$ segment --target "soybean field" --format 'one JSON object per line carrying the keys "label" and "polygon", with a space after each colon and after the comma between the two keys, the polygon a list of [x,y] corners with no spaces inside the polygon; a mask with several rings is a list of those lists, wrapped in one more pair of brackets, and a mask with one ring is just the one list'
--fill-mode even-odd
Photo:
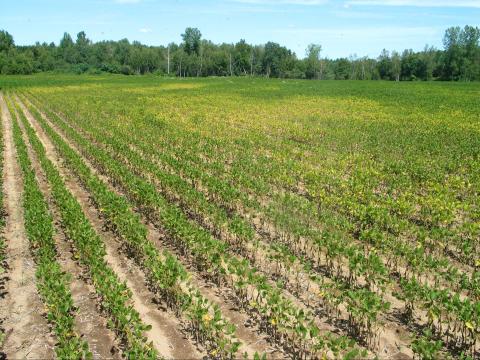
{"label": "soybean field", "polygon": [[1,134],[0,259],[0,358],[141,359],[480,359],[480,83],[320,81],[244,78],[169,79],[157,76],[110,76],[37,75],[0,77]]}

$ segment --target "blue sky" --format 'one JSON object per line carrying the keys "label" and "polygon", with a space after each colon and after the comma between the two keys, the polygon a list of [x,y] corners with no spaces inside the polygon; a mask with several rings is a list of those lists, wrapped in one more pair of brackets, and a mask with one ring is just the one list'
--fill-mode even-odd
{"label": "blue sky", "polygon": [[89,38],[95,41],[126,38],[153,45],[166,44],[172,41],[180,42],[180,35],[187,26],[199,27],[204,37],[217,43],[224,42],[233,43],[244,37],[249,43],[260,44],[271,40],[286,46],[295,51],[299,57],[303,57],[308,43],[322,43],[324,56],[333,57],[349,56],[355,54],[359,56],[377,56],[383,48],[401,50],[409,47],[419,51],[426,43],[441,48],[444,29],[450,26],[480,25],[480,0],[253,0],[26,0],[2,0],[0,16],[0,28],[9,31],[19,45],[32,44],[36,41],[58,42],[65,30],[74,36],[81,30],[85,30]]}

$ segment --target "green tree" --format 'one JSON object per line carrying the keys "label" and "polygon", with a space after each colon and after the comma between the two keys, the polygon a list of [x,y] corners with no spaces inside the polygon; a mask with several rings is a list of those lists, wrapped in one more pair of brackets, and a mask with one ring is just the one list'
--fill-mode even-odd
{"label": "green tree", "polygon": [[87,38],[86,34],[83,30],[77,34],[76,44],[75,42],[75,47],[77,54],[76,58],[77,62],[86,62],[89,56],[89,46],[91,45],[91,41]]}
{"label": "green tree", "polygon": [[1,30],[0,33],[0,52],[7,52],[12,48],[14,47],[14,41],[12,35],[10,35],[7,31]]}
{"label": "green tree", "polygon": [[437,50],[432,46],[430,46],[430,48],[427,44],[424,49],[421,53],[420,55],[425,67],[425,80],[430,81],[428,80],[432,80],[434,72],[438,62],[437,59]]}
{"label": "green tree", "polygon": [[463,79],[468,81],[476,79],[480,79],[480,48],[479,44],[480,38],[480,29],[476,27],[466,25],[460,35],[460,43],[463,49],[463,56],[464,60],[463,65],[464,67],[461,72]]}
{"label": "green tree", "polygon": [[379,75],[381,79],[391,79],[392,73],[392,63],[389,52],[385,49],[383,49],[378,59],[378,62],[377,67]]}
{"label": "green tree", "polygon": [[235,74],[240,75],[240,74],[245,75],[252,72],[252,46],[246,43],[245,39],[241,39],[240,41],[235,44],[233,61],[234,65],[234,70]]}
{"label": "green tree", "polygon": [[262,61],[264,73],[267,77],[286,77],[289,71],[293,70],[295,58],[291,51],[286,48],[281,46],[277,43],[272,42],[268,42],[265,46],[264,53]]}
{"label": "green tree", "polygon": [[467,25],[463,28],[453,26],[445,31],[443,51],[426,46],[422,52],[404,51],[401,56],[396,52],[383,51],[377,59],[353,56],[341,59],[333,59],[321,58],[322,46],[315,44],[308,45],[304,59],[297,59],[295,53],[277,43],[269,42],[264,45],[250,45],[243,39],[234,44],[216,44],[208,40],[202,39],[200,31],[195,28],[186,28],[180,44],[170,43],[167,48],[160,46],[150,47],[137,42],[130,43],[127,39],[116,41],[103,41],[94,43],[88,39],[84,31],[77,34],[76,41],[66,32],[57,47],[54,43],[39,43],[29,46],[15,46],[12,36],[5,30],[0,31],[0,72],[5,73],[27,73],[57,70],[81,73],[90,70],[127,74],[168,73],[186,76],[264,75],[268,77],[338,79],[430,80],[434,79],[453,80],[480,80],[480,28]]}
{"label": "green tree", "polygon": [[40,44],[36,43],[32,49],[34,60],[34,72],[47,71],[51,71],[55,69],[55,62],[54,53],[55,47],[47,44],[47,43]]}
{"label": "green tree", "polygon": [[59,49],[59,53],[61,57],[66,62],[70,64],[74,64],[76,61],[76,52],[74,47],[74,43],[71,36],[67,33],[65,32],[61,40],[60,41]]}
{"label": "green tree", "polygon": [[158,54],[152,48],[146,47],[142,45],[138,42],[134,41],[132,45],[132,51],[130,51],[129,56],[127,63],[134,71],[135,73],[140,74],[150,73],[157,69],[159,65],[159,59]]}
{"label": "green tree", "polygon": [[312,79],[322,79],[322,71],[321,56],[322,46],[318,44],[309,44],[306,50],[306,68],[305,72],[307,78]]}
{"label": "green tree", "polygon": [[404,50],[402,54],[401,63],[401,80],[415,80],[417,76],[418,56],[413,52],[412,48],[408,50]]}
{"label": "green tree", "polygon": [[461,72],[462,64],[462,50],[460,42],[460,36],[461,30],[459,26],[448,28],[445,32],[443,42],[445,49],[444,55],[443,64],[442,78],[448,80],[458,80],[460,76]]}
{"label": "green tree", "polygon": [[348,59],[344,58],[341,58],[335,61],[334,70],[335,79],[338,80],[344,80],[349,79],[350,71],[350,63]]}
{"label": "green tree", "polygon": [[123,39],[119,41],[118,41],[115,48],[114,52],[114,56],[117,61],[122,65],[126,64],[129,57],[129,54],[131,50],[131,45],[128,39]]}
{"label": "green tree", "polygon": [[199,29],[195,28],[187,27],[185,31],[186,32],[181,35],[182,36],[184,48],[185,52],[189,55],[194,54],[199,55],[200,53],[201,37],[201,33]]}
{"label": "green tree", "polygon": [[393,79],[396,81],[400,81],[401,69],[401,58],[400,54],[396,51],[392,51],[391,56],[391,62],[392,64],[391,68]]}

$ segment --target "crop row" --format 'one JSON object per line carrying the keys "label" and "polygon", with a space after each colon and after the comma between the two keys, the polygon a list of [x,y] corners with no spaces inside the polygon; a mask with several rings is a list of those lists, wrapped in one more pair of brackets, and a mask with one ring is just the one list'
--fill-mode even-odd
{"label": "crop row", "polygon": [[20,116],[30,142],[37,155],[38,159],[50,185],[53,199],[60,211],[61,222],[66,236],[72,240],[75,245],[75,255],[88,270],[95,289],[101,300],[101,304],[109,317],[109,326],[119,335],[125,345],[125,355],[129,358],[149,358],[154,360],[157,356],[157,352],[146,340],[144,332],[149,330],[150,326],[143,323],[138,313],[131,305],[131,293],[127,286],[119,280],[117,276],[105,261],[105,244],[95,231],[83,212],[79,203],[66,187],[60,174],[52,162],[48,159],[43,144],[39,141],[35,132],[21,111]]}
{"label": "crop row", "polygon": [[[358,335],[366,335],[371,336],[376,333],[377,321],[377,314],[386,308],[386,304],[375,294],[370,291],[362,289],[348,289],[342,281],[329,281],[325,282],[323,278],[316,275],[310,272],[311,268],[307,262],[302,262],[303,272],[308,269],[306,283],[314,281],[319,291],[313,292],[313,297],[320,301],[320,303],[316,302],[313,304],[319,304],[329,309],[331,314],[339,313],[338,309],[342,307],[347,309],[351,332],[358,337]],[[277,264],[287,265],[282,268],[288,268],[288,264],[282,264],[282,259],[291,259],[291,254],[285,253],[286,250],[284,246],[275,246],[270,249],[268,256],[275,260]],[[128,147],[114,148],[112,153],[128,153]],[[297,284],[306,282],[299,279],[297,275]],[[309,293],[308,286],[305,292]],[[298,260],[304,260],[301,258],[295,258]],[[155,174],[160,173],[156,170]],[[136,160],[140,160],[137,156]]]}
{"label": "crop row", "polygon": [[[4,150],[3,121],[7,121],[0,115],[0,154],[2,154],[0,157],[0,286],[4,287],[5,281],[5,274],[7,270],[6,257],[6,244],[3,232],[5,227],[6,221],[6,216],[7,216],[4,205],[4,195],[3,178],[4,174],[3,170],[4,162]],[[5,333],[2,326],[3,316],[0,319],[0,346],[2,345],[5,337]]]}
{"label": "crop row", "polygon": [[[430,248],[420,241],[413,244],[391,236],[385,237],[374,229],[364,229],[357,235],[368,248],[361,248],[361,252],[368,252],[370,247],[386,258],[385,262],[396,272],[400,272],[402,268],[405,276],[410,273],[424,273],[427,269],[433,271],[433,278],[425,275],[424,280],[434,282],[438,286],[439,276],[450,286],[457,290],[467,290],[474,298],[478,297],[478,284],[480,273],[474,272],[470,276],[450,263],[444,258],[433,255],[424,250]],[[297,217],[291,217],[294,208],[297,212],[307,212],[321,218],[322,225],[331,224],[332,228],[328,227],[328,231],[335,231],[336,226],[342,228],[346,226],[336,219],[334,214],[324,210],[320,212],[305,201],[293,195],[285,194],[285,198],[281,202],[277,202],[266,210],[271,218],[282,228],[290,227],[288,233],[293,234],[294,240],[298,240],[298,238],[316,236],[314,231],[300,221],[295,221]],[[215,179],[204,175],[200,171],[196,171],[189,179],[201,179],[202,183],[198,188],[205,187],[214,191],[219,188],[228,189],[222,193],[235,194],[235,189],[224,183],[220,186],[210,186]],[[156,152],[148,138],[143,141],[136,141],[134,145],[142,147],[142,156],[164,160],[168,158],[168,154]],[[193,169],[186,164],[189,160],[181,157],[174,162],[176,167],[170,166],[177,171],[192,175]],[[240,199],[245,201],[245,196],[241,196],[237,189],[236,196],[224,199],[224,203],[237,203]],[[109,136],[110,132],[92,122],[89,125],[104,136]],[[119,138],[125,139],[125,134],[113,124],[116,130],[114,134],[115,140]],[[130,140],[143,133],[142,128],[128,136]],[[182,156],[182,152],[176,152],[176,157]],[[201,163],[200,159],[196,159],[196,164]],[[109,141],[113,138],[110,134]],[[159,147],[157,142],[154,147]],[[158,169],[154,172],[158,175]],[[129,148],[124,145],[124,149]],[[204,170],[204,174],[209,172]],[[183,149],[183,153],[187,150]]]}
{"label": "crop row", "polygon": [[[350,325],[351,333],[358,337],[372,338],[375,334],[379,323],[378,314],[388,309],[389,304],[381,299],[379,295],[367,289],[352,287],[350,282],[346,282],[341,279],[328,280],[313,271],[311,263],[302,256],[296,256],[286,245],[279,243],[264,243],[253,238],[254,228],[237,216],[228,214],[214,203],[208,202],[203,193],[193,188],[181,178],[173,174],[168,174],[154,164],[147,161],[124,144],[117,141],[115,136],[102,132],[102,139],[108,146],[105,150],[114,158],[120,161],[133,173],[140,177],[147,177],[153,183],[157,180],[162,192],[166,194],[168,200],[177,204],[181,207],[183,212],[199,222],[201,226],[212,232],[229,244],[229,250],[253,260],[257,263],[265,263],[263,268],[272,274],[274,264],[285,272],[283,278],[287,284],[292,281],[291,286],[298,296],[300,287],[307,288],[305,292],[307,297],[314,297],[317,301],[311,306],[322,305],[330,307],[334,304],[335,309],[346,308]],[[309,287],[310,283],[319,289],[311,294]],[[335,292],[335,300],[329,298],[328,294]],[[228,234],[222,231],[227,222]],[[259,248],[263,252],[264,256],[259,256]]]}
{"label": "crop row", "polygon": [[[471,244],[478,235],[478,229],[473,218],[458,225],[457,213],[466,211],[465,221],[475,214],[475,188],[474,175],[479,170],[471,157],[462,157],[460,164],[469,164],[466,168],[461,168],[456,172],[450,172],[455,165],[454,157],[441,157],[439,164],[432,164],[430,159],[389,159],[385,162],[379,161],[388,150],[378,154],[377,158],[368,157],[368,153],[375,152],[376,147],[367,152],[343,153],[342,148],[329,149],[322,146],[330,139],[323,139],[318,144],[306,131],[314,132],[325,127],[323,123],[280,118],[281,125],[289,130],[278,134],[274,117],[278,112],[267,113],[264,109],[255,109],[266,115],[258,124],[251,120],[236,116],[235,127],[219,125],[211,114],[200,115],[204,122],[200,126],[188,117],[189,112],[202,113],[203,98],[198,101],[199,109],[183,103],[177,97],[174,102],[164,99],[160,100],[164,109],[149,101],[153,109],[146,111],[122,94],[115,93],[115,103],[102,106],[102,113],[111,118],[127,112],[129,119],[135,119],[134,125],[140,122],[146,123],[146,130],[139,133],[160,140],[167,139],[168,144],[165,148],[171,149],[182,156],[192,148],[194,156],[200,154],[203,163],[207,163],[214,168],[219,176],[236,175],[238,181],[253,189],[257,193],[270,194],[269,188],[272,184],[280,188],[291,189],[315,198],[316,203],[339,210],[348,199],[355,208],[346,208],[352,216],[349,220],[354,224],[368,225],[372,222],[386,229],[402,228],[412,238],[416,237],[417,230],[423,231],[434,242],[454,244],[456,237]],[[353,133],[348,141],[369,141],[378,129],[376,123],[359,127],[369,135],[357,140],[360,135]],[[356,118],[358,109],[368,120],[378,115],[355,107],[356,112],[348,115]],[[181,108],[171,114],[174,121],[161,117],[175,105]],[[235,137],[237,123],[248,137],[239,139]],[[460,141],[462,147],[476,142],[470,136]],[[429,146],[433,142],[416,134],[415,139]],[[399,146],[388,137],[384,140],[392,149]],[[326,127],[332,134],[340,137],[335,128]],[[200,136],[209,130],[217,136]],[[227,100],[224,104],[228,111],[232,104]],[[122,109],[122,102],[133,106]],[[263,104],[266,109],[273,107],[271,103]],[[359,213],[369,217],[353,218]],[[252,108],[246,102],[244,112]],[[269,123],[273,128],[264,128],[264,123]],[[419,225],[418,229],[411,228],[411,224]],[[302,135],[306,141],[296,141]],[[160,131],[152,133],[156,126]],[[462,202],[456,197],[462,194]],[[265,135],[260,137],[258,129]],[[197,101],[195,95],[190,101]],[[125,125],[130,126],[130,122],[126,120]],[[448,132],[452,126],[445,126]],[[288,113],[292,110],[281,108]]]}
{"label": "crop row", "polygon": [[56,133],[48,126],[35,109],[30,109],[52,141],[70,169],[78,176],[111,228],[116,232],[127,245],[129,253],[133,254],[136,261],[146,270],[150,284],[165,302],[178,313],[182,313],[191,322],[190,327],[197,342],[202,343],[215,357],[226,358],[234,358],[241,344],[234,336],[235,326],[224,319],[218,306],[209,302],[200,293],[189,281],[187,271],[174,255],[166,250],[161,253],[147,237],[147,229],[141,222],[139,216],[132,211],[127,201],[121,196],[110,190],[107,185],[94,174],[79,155]]}
{"label": "crop row", "polygon": [[[478,173],[478,166],[471,169],[460,169],[457,176],[448,176],[446,186],[442,186],[444,165],[450,167],[455,165],[450,158],[442,158],[437,167],[429,158],[416,161],[393,160],[384,163],[363,153],[344,154],[341,147],[332,151],[317,142],[309,143],[313,139],[302,132],[322,129],[322,123],[303,121],[285,121],[285,116],[280,116],[283,125],[295,135],[290,138],[276,132],[274,117],[279,115],[277,110],[269,114],[266,109],[272,110],[272,104],[262,102],[262,108],[246,103],[242,105],[255,120],[259,115],[249,113],[253,107],[267,118],[258,123],[242,117],[236,117],[235,128],[212,120],[217,115],[230,116],[229,110],[233,105],[230,97],[215,98],[215,103],[222,101],[222,107],[210,109],[215,114],[202,114],[207,99],[213,100],[212,95],[192,96],[190,100],[200,108],[184,103],[174,94],[167,98],[157,99],[157,103],[152,102],[152,97],[141,98],[142,107],[136,106],[132,98],[112,87],[115,96],[100,93],[79,104],[83,112],[95,112],[102,96],[112,101],[102,102],[99,121],[103,121],[102,117],[113,118],[120,116],[127,127],[134,118],[134,124],[146,125],[139,134],[153,138],[160,144],[165,141],[166,147],[182,157],[186,154],[200,155],[199,164],[205,163],[213,167],[219,176],[227,176],[255,189],[255,193],[268,194],[270,183],[282,188],[298,190],[311,198],[320,199],[323,208],[330,207],[337,211],[348,200],[356,207],[346,209],[354,217],[348,217],[349,222],[357,228],[359,224],[369,226],[372,221],[377,229],[403,227],[401,219],[395,214],[405,214],[409,208],[416,212],[416,204],[422,204],[421,214],[407,215],[411,224],[420,224],[420,230],[432,241],[426,241],[435,252],[445,247],[434,244],[454,244],[453,238],[446,241],[445,230],[452,231],[470,243],[475,239],[475,227],[478,232],[474,216],[474,204],[475,182],[471,181],[473,174]],[[429,226],[427,220],[421,221],[431,213],[446,213],[449,219],[449,225]],[[450,220],[461,210],[458,204],[469,202],[460,227]],[[400,222],[384,227],[382,219],[390,210],[394,212],[392,219]],[[356,107],[368,120],[377,119],[377,114],[373,114],[361,107]],[[379,130],[376,123],[371,126],[367,124],[359,127],[374,134]],[[286,113],[298,112],[299,108],[281,107]],[[405,229],[407,238],[423,237]],[[237,127],[250,138],[237,138]],[[310,141],[305,143],[295,140],[300,134]],[[460,141],[462,146],[469,145],[470,137]],[[209,129],[217,136],[201,136]],[[387,138],[388,145],[398,149],[397,144]],[[293,189],[298,184],[304,184],[308,189]],[[428,138],[415,136],[421,142],[429,142]],[[469,157],[460,163],[474,164]],[[271,136],[258,136],[258,129]],[[455,194],[462,194],[462,202],[455,198]],[[337,129],[328,127],[338,137]],[[61,107],[67,111],[69,103]],[[270,124],[271,128],[265,127],[264,123]],[[196,115],[189,119],[190,112]],[[167,119],[161,116],[168,113]],[[431,167],[434,171],[425,171]],[[357,117],[355,113],[348,115]],[[462,183],[470,178],[470,182]],[[358,214],[362,216],[354,218]]]}
{"label": "crop row", "polygon": [[[265,255],[257,258],[259,243],[249,244],[252,240],[243,235],[252,233],[253,229],[243,222],[236,221],[239,226],[230,228],[231,236],[226,239],[229,244],[229,250],[241,250],[240,255],[248,253],[255,263],[266,263],[264,267],[271,273],[275,263],[278,273],[278,267],[288,271],[282,279],[293,282],[292,287],[298,297],[300,288],[304,289],[302,298],[314,309],[318,306],[326,307],[328,312],[338,318],[344,312],[339,309],[346,309],[350,326],[350,334],[357,338],[365,337],[368,342],[373,343],[373,339],[378,332],[379,323],[378,314],[388,309],[389,304],[374,292],[361,288],[353,288],[340,279],[327,279],[313,272],[310,262],[305,260],[303,256],[298,257],[291,253],[288,248],[281,244],[262,244]],[[182,210],[187,214],[195,214],[194,220],[207,219],[213,223],[217,234],[221,232],[228,215],[221,212],[215,204],[207,202],[201,193],[194,189],[177,176],[167,174],[152,164],[145,161],[128,147],[115,141],[115,137],[102,133],[102,138],[111,147],[110,156],[119,159],[126,157],[125,166],[139,176],[143,174],[150,179],[157,177],[160,181],[162,189],[175,194],[175,198],[182,204]],[[244,237],[240,242],[235,239]],[[204,226],[205,220],[199,222]],[[314,298],[313,304],[310,298]]]}
{"label": "crop row", "polygon": [[[121,166],[100,149],[74,134],[68,134],[75,137],[74,141],[78,144],[88,158],[95,163],[97,167],[115,183],[121,186],[135,204],[143,209],[147,214],[161,224],[170,235],[175,245],[185,253],[189,252],[195,257],[197,265],[200,269],[206,271],[215,282],[226,280],[235,291],[239,302],[244,307],[253,310],[260,315],[264,322],[264,326],[276,341],[289,344],[300,355],[318,353],[331,350],[340,351],[353,345],[344,338],[330,335],[321,335],[316,325],[312,322],[311,315],[302,310],[298,310],[292,303],[281,295],[281,290],[272,285],[262,276],[252,269],[247,260],[242,260],[229,255],[225,251],[228,245],[214,238],[207,232],[185,216],[179,208],[171,204],[162,197],[151,184],[134,175]],[[351,348],[346,352],[351,356],[358,353],[357,349]]]}
{"label": "crop row", "polygon": [[24,211],[24,218],[25,230],[36,265],[36,283],[38,291],[46,308],[48,321],[52,324],[58,342],[55,348],[55,352],[59,358],[77,359],[91,357],[88,345],[75,331],[75,308],[69,286],[70,275],[62,271],[61,267],[57,260],[57,254],[54,236],[55,231],[52,216],[49,211],[48,205],[36,179],[22,135],[13,106],[8,101],[8,106],[13,119],[13,136],[19,162],[23,177],[23,191],[22,200]]}
{"label": "crop row", "polygon": [[[255,211],[254,215],[267,214],[266,222],[273,221],[277,229],[281,231],[281,237],[292,237],[289,242],[296,242],[301,237],[318,237],[327,232],[339,233],[339,236],[345,237],[344,231],[354,231],[340,216],[325,209],[319,213],[317,208],[293,195],[276,196],[276,201],[266,208],[261,206],[254,199],[262,194],[255,193],[249,197],[226,182],[219,181],[216,177],[211,175],[211,169],[205,168],[196,169],[202,163],[201,158],[185,157],[186,152],[191,153],[197,149],[189,149],[187,145],[181,150],[175,149],[175,159],[167,153],[159,153],[152,147],[153,142],[147,137],[136,141],[135,146],[141,147],[141,156],[155,157],[155,161],[161,161],[168,164],[169,168],[183,174],[195,186],[199,188],[207,188],[213,198],[221,204],[231,208],[233,204],[241,203],[246,208],[250,207]],[[385,263],[392,267],[394,272],[415,273],[424,273],[426,269],[432,271],[433,279],[429,276],[424,277],[428,281],[433,281],[437,284],[440,277],[457,290],[465,289],[474,296],[478,296],[478,283],[480,274],[476,272],[469,277],[446,260],[429,254],[425,249],[424,242],[418,241],[413,244],[409,242],[403,242],[397,237],[387,236],[374,229],[367,228],[360,231],[356,236],[362,241],[359,251],[363,253],[368,253],[371,246],[385,258]],[[125,129],[121,129],[121,125],[113,124],[116,128],[115,137],[134,139],[141,134],[151,134],[153,130],[146,131],[140,127],[137,131],[125,133]],[[312,213],[317,216],[323,228],[328,225],[327,229],[318,233],[317,229],[312,229]],[[96,121],[89,124],[89,131],[95,129],[105,135],[105,128],[99,128]],[[298,216],[298,212],[308,212],[309,217],[305,216],[306,223]],[[251,233],[250,229],[242,223],[242,230],[240,234]],[[236,171],[231,178],[241,179],[246,176]],[[358,261],[361,257],[356,256],[357,268],[365,268]],[[155,137],[155,147],[158,147],[158,138]],[[256,174],[255,179],[261,178],[262,174]],[[250,168],[256,167],[250,163]],[[264,184],[262,188],[268,186]]]}
{"label": "crop row", "polygon": [[[318,209],[307,202],[296,199],[295,195],[273,196],[277,200],[269,206],[262,206],[254,198],[260,198],[261,194],[257,192],[247,196],[249,189],[244,193],[224,181],[218,181],[221,177],[212,172],[212,168],[199,167],[203,160],[196,155],[198,149],[186,145],[179,148],[178,144],[167,143],[164,148],[175,147],[175,158],[164,152],[156,152],[151,143],[158,147],[162,134],[155,134],[155,139],[151,139],[155,130],[150,127],[147,132],[140,126],[136,131],[125,134],[119,128],[115,133],[116,137],[126,136],[130,139],[143,135],[144,137],[135,142],[135,146],[141,147],[142,155],[167,163],[172,171],[182,173],[195,186],[199,188],[207,188],[214,200],[219,201],[221,205],[230,206],[241,203],[246,208],[251,208],[255,211],[254,215],[263,214],[268,215],[265,221],[273,221],[277,229],[282,230],[281,237],[291,237],[289,242],[297,244],[300,237],[314,237],[314,241],[328,233],[337,233],[342,237],[348,236],[344,231],[355,231],[342,217],[325,209],[318,213]],[[422,242],[411,243],[399,241],[398,237],[387,236],[376,230],[371,228],[362,230],[356,235],[363,243],[357,248],[359,252],[368,254],[370,247],[374,247],[375,252],[379,250],[388,265],[398,272],[403,268],[405,272],[425,274],[425,270],[433,273],[433,281],[438,282],[438,275],[456,288],[467,289],[473,296],[478,296],[478,285],[479,273],[473,273],[470,280],[467,275],[448,263],[445,259],[435,257],[425,251]],[[262,167],[258,167],[255,161],[249,163],[240,157],[241,170],[250,171],[256,167],[255,184],[262,183]],[[318,221],[324,229],[327,223],[328,228],[318,233],[317,229],[312,229],[312,214],[316,214]],[[230,180],[246,179],[246,175],[237,169],[230,174]],[[365,268],[361,256],[355,256],[356,268]],[[302,220],[301,213],[308,210],[309,217],[306,224]],[[99,129],[96,121],[88,125],[105,134],[105,129]],[[268,185],[264,182],[261,188],[269,189]],[[421,276],[430,282],[431,276]],[[113,128],[123,126],[113,123]],[[216,170],[222,166],[215,166]],[[345,243],[352,242],[348,239]]]}
{"label": "crop row", "polygon": [[[361,248],[357,250],[345,241],[340,237],[333,238],[336,241],[331,241],[329,238],[329,243],[325,244],[325,236],[328,236],[327,232],[322,232],[321,234],[320,243],[319,240],[318,235],[314,238],[316,242],[322,245],[324,250],[326,246],[326,251],[327,267],[341,269],[342,261],[336,262],[336,267],[333,261],[329,262],[329,259],[340,259],[343,257],[348,256],[350,263],[349,267],[351,271],[358,271],[362,278],[365,278],[365,270],[367,270],[366,277],[374,280],[375,282],[376,276],[380,275],[381,281],[385,281],[385,271],[381,269],[381,260],[378,255],[376,251],[372,251],[365,259],[364,254],[365,250]],[[423,261],[435,262],[437,260],[431,256],[426,257],[422,253],[421,246],[417,246],[412,250],[406,245],[402,248],[408,249],[410,254],[414,254],[411,263],[414,264],[418,264],[418,259],[427,259]],[[470,289],[479,289],[474,285],[478,280],[475,276],[471,280],[476,282],[471,284],[469,280],[463,273],[461,276],[462,281],[456,283],[465,284]],[[454,311],[458,314],[464,312],[463,308],[467,309],[471,308],[468,301],[461,301],[459,306],[454,307]],[[443,303],[446,297],[442,297],[444,298],[438,300],[439,306],[437,303],[434,307],[440,307],[443,311],[447,311],[452,308],[449,303]],[[299,240],[300,235],[292,239],[297,241],[289,241],[291,246],[298,247]],[[401,281],[400,285],[408,284],[408,279],[412,279],[413,270],[410,275],[406,278],[406,272],[403,277],[407,280]],[[421,307],[430,310],[431,307],[427,301],[421,303]],[[439,267],[444,266],[444,263],[437,261],[435,266]],[[475,319],[478,315],[471,311],[465,311],[471,314]],[[280,219],[286,224],[291,223],[284,217]],[[392,249],[398,248],[392,241],[390,245]],[[470,338],[469,342],[471,343],[472,335],[474,339],[477,336],[474,334],[466,337]],[[386,263],[395,264],[395,259],[389,260]],[[468,322],[463,322],[463,327],[467,327],[467,323],[472,323],[467,321]],[[434,293],[434,289],[430,287],[430,293],[433,294]],[[311,248],[307,248],[308,251],[304,252],[312,253]],[[311,236],[312,232],[309,228],[309,232],[307,234]],[[362,258],[367,260],[364,262],[359,262]],[[453,299],[455,298],[448,294],[447,298],[451,298]],[[399,254],[396,258],[399,259],[403,258]],[[404,289],[406,285],[401,288],[406,290],[403,292],[408,292],[408,289]],[[322,254],[317,254],[317,258],[318,260]],[[134,134],[142,133],[140,131],[135,131]],[[415,270],[421,269],[419,265]],[[414,276],[412,282],[416,280]],[[376,270],[374,266],[372,269],[372,265],[377,267]],[[455,301],[456,305],[460,302]],[[382,250],[382,247],[379,246],[379,249]],[[402,253],[402,254],[404,258],[405,253]],[[379,245],[383,242],[379,241]],[[455,276],[455,272],[453,269],[453,273]],[[148,144],[148,141],[143,142]],[[406,303],[409,304],[408,300]],[[302,235],[306,234],[304,232]],[[453,278],[456,280],[458,278]],[[352,268],[352,264],[354,267]]]}
{"label": "crop row", "polygon": [[[256,138],[254,142],[244,142],[233,145],[214,139],[205,139],[197,140],[198,134],[175,129],[171,132],[163,126],[155,129],[158,122],[154,120],[147,122],[140,117],[133,125],[138,129],[132,134],[133,138],[141,137],[140,142],[148,144],[155,143],[175,153],[176,161],[180,167],[174,170],[181,169],[183,164],[190,163],[200,168],[201,174],[209,174],[214,177],[226,180],[251,196],[255,200],[274,193],[275,186],[285,188],[285,184],[281,185],[281,181],[291,172],[300,170],[296,168],[294,163],[278,164],[269,157],[258,155],[255,150],[258,146]],[[350,232],[355,233],[361,232],[363,237],[374,241],[378,238],[399,241],[399,232],[405,239],[414,238],[415,242],[406,242],[401,250],[405,255],[399,254],[398,258],[405,258],[409,260],[405,265],[413,267],[412,271],[417,271],[414,264],[419,255],[406,251],[420,244],[429,252],[439,255],[437,250],[441,248],[440,244],[445,243],[445,233],[440,233],[435,236],[426,232],[411,237],[406,230],[398,229],[392,234],[374,224],[380,224],[378,213],[383,213],[386,209],[370,204],[365,205],[363,201],[356,201],[355,194],[349,193],[344,199],[322,200],[321,206],[322,210],[334,211],[336,216],[346,217]],[[286,216],[307,217],[315,223],[322,224],[322,217],[316,221],[312,217],[311,210],[317,208],[317,204],[314,200],[308,207],[297,207],[298,200],[287,208],[283,207]],[[355,204],[354,214],[363,226],[357,226],[351,219],[349,213],[342,213],[337,206],[346,200]],[[444,268],[445,261],[422,262],[433,270],[440,271]],[[337,186],[338,179],[325,177],[321,183],[333,188]],[[111,124],[116,128],[126,128],[133,124],[122,122],[116,122]],[[293,190],[309,199],[313,198],[310,194],[295,189],[291,186],[286,186],[288,190]],[[357,193],[362,194],[366,192],[365,187],[372,185],[360,183]],[[235,199],[227,198],[224,203],[229,204],[236,203]],[[347,185],[338,184],[341,191],[346,192]],[[372,181],[366,174],[362,174],[366,181]],[[424,259],[430,257],[428,253],[423,255]],[[316,169],[315,174],[321,173],[321,169]],[[403,227],[400,219],[397,227]],[[275,147],[269,151],[282,150]],[[231,190],[224,195],[234,194]],[[306,182],[300,178],[299,183]],[[330,175],[338,173],[331,171]],[[273,203],[273,208],[279,203]],[[311,169],[308,173],[314,173]],[[288,184],[292,182],[284,180]],[[231,158],[235,159],[233,164]]]}

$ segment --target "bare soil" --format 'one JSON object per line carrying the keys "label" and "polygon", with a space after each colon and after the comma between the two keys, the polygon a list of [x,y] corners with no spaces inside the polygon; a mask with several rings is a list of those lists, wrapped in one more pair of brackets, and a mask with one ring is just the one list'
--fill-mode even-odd
{"label": "bare soil", "polygon": [[2,94],[0,94],[0,103],[3,122],[3,127],[5,143],[4,160],[4,185],[5,207],[7,214],[7,218],[4,236],[7,244],[6,260],[9,267],[9,277],[6,287],[6,297],[0,301],[0,313],[6,315],[2,325],[6,336],[1,350],[7,358],[23,358],[30,359],[53,358],[55,341],[45,318],[43,305],[38,295],[35,283],[35,265],[29,250],[29,243],[25,233],[22,200],[23,187],[21,173],[16,157],[16,152],[13,140],[12,121]]}
{"label": "bare soil", "polygon": [[[219,289],[215,290],[195,274],[191,273],[192,278],[203,296],[213,303],[219,305],[225,318],[237,326],[236,336],[243,343],[239,351],[240,354],[247,353],[249,358],[253,358],[255,353],[261,354],[265,352],[269,354],[269,358],[273,358],[278,359],[285,358],[286,355],[277,348],[272,346],[269,342],[266,335],[258,331],[249,321],[249,315],[239,311],[228,296],[228,289]],[[37,108],[38,111],[47,122],[78,155],[82,158],[91,171],[104,181],[108,185],[110,189],[118,194],[122,195],[122,192],[112,186],[106,177],[98,173],[97,169],[83,156],[76,146],[69,141],[64,135],[48,118],[48,117]],[[150,224],[142,217],[143,223],[147,226],[148,232],[148,238],[160,249],[165,248],[161,241],[166,235],[162,233],[151,224]],[[37,122],[33,119],[37,133],[44,132]],[[144,278],[143,273],[137,275]],[[131,268],[136,267],[131,263]],[[118,247],[118,253],[122,250]],[[121,261],[131,261],[123,259]],[[107,237],[112,235],[105,234]],[[142,283],[145,284],[145,278]]]}
{"label": "bare soil", "polygon": [[40,165],[37,157],[28,141],[23,124],[19,123],[24,135],[24,136],[31,162],[39,183],[39,187],[48,201],[50,210],[55,222],[57,231],[54,236],[58,253],[58,259],[63,271],[71,275],[70,289],[76,310],[75,319],[75,326],[78,334],[85,338],[88,343],[94,359],[121,359],[118,346],[115,342],[115,335],[107,326],[107,319],[101,315],[96,298],[94,287],[87,282],[86,270],[73,260],[73,246],[66,237],[61,229],[60,218],[56,207],[52,198],[51,192],[44,172]]}
{"label": "bare soil", "polygon": [[105,226],[97,210],[90,202],[89,195],[71,175],[70,177],[62,165],[54,146],[39,125],[25,107],[21,105],[28,120],[35,130],[40,140],[45,147],[48,158],[57,166],[68,188],[77,199],[90,222],[99,235],[104,239],[107,252],[106,261],[116,273],[120,280],[125,281],[132,292],[132,298],[134,307],[139,313],[144,323],[151,325],[152,329],[146,333],[148,340],[152,342],[163,358],[194,359],[201,359],[204,355],[200,350],[195,348],[180,330],[180,324],[173,314],[160,308],[156,303],[154,297],[146,286],[146,281],[142,272],[129,260],[121,256],[120,245],[111,232],[105,231]]}

